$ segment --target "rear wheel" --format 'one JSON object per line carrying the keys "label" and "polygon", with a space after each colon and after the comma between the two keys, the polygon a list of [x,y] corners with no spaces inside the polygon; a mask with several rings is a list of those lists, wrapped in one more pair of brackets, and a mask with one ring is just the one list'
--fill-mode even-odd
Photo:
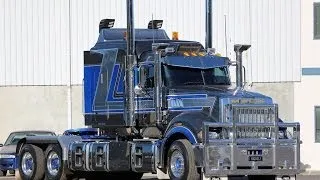
{"label": "rear wheel", "polygon": [[25,144],[21,149],[19,153],[19,166],[18,164],[19,169],[19,173],[22,179],[27,180],[42,180],[44,176],[44,154],[41,148],[38,147],[30,144]]}
{"label": "rear wheel", "polygon": [[48,180],[61,180],[74,179],[78,179],[76,178],[72,178],[71,175],[66,174],[66,173],[63,167],[62,152],[61,147],[57,144],[53,144],[55,145],[49,145],[46,150],[45,153],[45,179]]}
{"label": "rear wheel", "polygon": [[177,140],[173,142],[169,149],[168,154],[168,171],[170,179],[175,180],[196,180],[200,179],[200,174],[199,174],[195,165],[195,161],[194,152],[191,144],[188,140],[184,139],[180,139],[182,140]]}

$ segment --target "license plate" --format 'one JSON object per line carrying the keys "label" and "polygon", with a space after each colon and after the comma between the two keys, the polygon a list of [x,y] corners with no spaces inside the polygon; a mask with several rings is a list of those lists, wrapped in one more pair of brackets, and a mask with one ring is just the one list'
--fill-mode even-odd
{"label": "license plate", "polygon": [[262,156],[249,156],[249,161],[263,161],[263,160]]}

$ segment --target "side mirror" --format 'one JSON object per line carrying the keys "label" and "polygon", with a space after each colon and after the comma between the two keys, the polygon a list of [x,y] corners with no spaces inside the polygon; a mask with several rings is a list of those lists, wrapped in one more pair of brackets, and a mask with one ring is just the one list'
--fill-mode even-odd
{"label": "side mirror", "polygon": [[0,144],[0,147],[3,147],[3,144]]}

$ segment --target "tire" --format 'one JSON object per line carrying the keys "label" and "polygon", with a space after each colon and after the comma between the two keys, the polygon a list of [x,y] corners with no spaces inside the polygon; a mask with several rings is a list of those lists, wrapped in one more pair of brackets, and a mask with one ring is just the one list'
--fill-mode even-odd
{"label": "tire", "polygon": [[5,170],[0,170],[0,178],[2,176],[6,176],[7,175],[7,171]]}
{"label": "tire", "polygon": [[[180,139],[173,142],[170,147],[168,151],[168,171],[170,179],[175,180],[196,180],[200,179],[200,174],[199,174],[195,165],[195,161],[194,152],[191,144],[188,140],[184,139]],[[176,168],[178,168],[181,170],[176,170]]]}
{"label": "tire", "polygon": [[19,166],[18,164],[19,169],[19,173],[22,179],[25,180],[42,180],[44,177],[44,154],[41,148],[38,147],[30,144],[25,144],[21,149],[19,153]]}
{"label": "tire", "polygon": [[[64,163],[62,159],[62,152],[61,148],[58,144],[54,144],[48,146],[45,152],[45,180],[58,180],[77,179],[77,178],[70,177],[72,176],[67,174],[66,173],[64,167]],[[56,163],[57,164],[52,164],[52,163]]]}

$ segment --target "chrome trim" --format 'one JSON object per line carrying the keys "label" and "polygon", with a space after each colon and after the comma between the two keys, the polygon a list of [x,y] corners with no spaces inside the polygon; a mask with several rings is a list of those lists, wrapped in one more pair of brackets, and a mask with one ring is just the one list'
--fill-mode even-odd
{"label": "chrome trim", "polygon": [[[22,161],[21,166],[22,166],[21,168],[24,174],[28,176],[29,176],[33,173],[34,165],[34,161],[32,156],[29,152],[25,152],[22,157]],[[31,167],[28,166],[32,165],[31,166]]]}
{"label": "chrome trim", "polygon": [[[50,175],[55,176],[58,174],[61,163],[59,157],[57,153],[52,151],[52,152],[49,153],[46,165],[47,165],[47,168]],[[52,161],[57,160],[57,167],[55,167],[54,162]]]}
{"label": "chrome trim", "polygon": [[85,158],[85,169],[86,171],[90,171],[90,155],[89,151],[90,153],[90,148],[92,143],[87,143],[85,146],[85,153],[84,151],[85,155],[84,154]]}
{"label": "chrome trim", "polygon": [[[245,175],[257,175],[262,173],[268,175],[294,175],[300,173],[300,123],[280,123],[276,121],[272,124],[268,123],[215,123],[205,122],[203,127],[204,147],[204,168],[205,176]],[[238,138],[235,135],[226,139],[209,139],[209,131],[210,127],[221,128],[227,128],[231,130],[231,132],[236,132],[238,126],[245,127],[246,125],[250,126],[260,126],[264,127],[266,125],[270,126],[273,125],[276,133],[280,126],[281,127],[293,128],[294,133],[291,138],[285,139],[278,139],[277,134],[273,137],[269,139],[253,138]],[[257,155],[263,161],[250,161],[248,157]],[[249,150],[256,152],[261,154],[248,154]]]}
{"label": "chrome trim", "polygon": [[170,168],[173,175],[178,178],[182,178],[181,177],[184,173],[184,158],[181,152],[177,150],[175,150],[172,154],[170,162]]}
{"label": "chrome trim", "polygon": [[109,142],[105,142],[107,143],[104,147],[104,152],[106,152],[106,167],[107,171],[110,171],[109,154],[109,145],[110,147]]}

